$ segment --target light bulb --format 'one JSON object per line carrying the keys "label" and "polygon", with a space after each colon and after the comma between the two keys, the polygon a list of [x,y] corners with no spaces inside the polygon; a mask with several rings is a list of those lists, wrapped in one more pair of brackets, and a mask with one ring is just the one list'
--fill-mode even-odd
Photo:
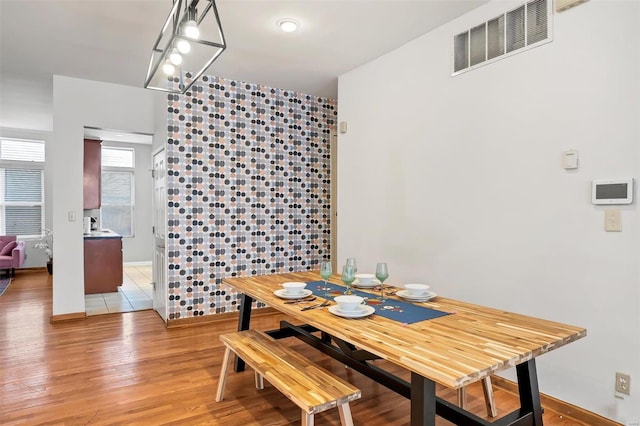
{"label": "light bulb", "polygon": [[199,30],[195,21],[193,20],[188,20],[184,26],[184,35],[192,39],[198,39],[200,34]]}
{"label": "light bulb", "polygon": [[190,43],[188,41],[184,40],[179,40],[176,44],[177,49],[180,53],[185,54],[189,53],[191,49]]}
{"label": "light bulb", "polygon": [[170,62],[174,65],[180,65],[183,61],[183,59],[181,55],[178,51],[178,49],[174,48],[171,52],[169,56],[169,58]]}
{"label": "light bulb", "polygon": [[165,61],[165,62],[162,67],[163,71],[166,75],[173,75],[175,71],[175,68],[173,64],[169,61]]}
{"label": "light bulb", "polygon": [[285,32],[292,32],[296,30],[298,28],[299,24],[295,19],[289,18],[284,18],[280,20],[277,23],[281,30]]}

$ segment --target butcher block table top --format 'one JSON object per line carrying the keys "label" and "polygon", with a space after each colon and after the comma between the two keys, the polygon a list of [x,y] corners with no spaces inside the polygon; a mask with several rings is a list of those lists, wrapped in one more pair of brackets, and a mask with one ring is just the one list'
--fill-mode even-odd
{"label": "butcher block table top", "polygon": [[[481,379],[496,372],[510,368],[586,336],[586,329],[579,327],[472,304],[439,296],[429,302],[417,304],[452,314],[410,324],[406,324],[376,315],[357,319],[344,318],[333,315],[326,308],[301,311],[301,305],[283,303],[287,301],[274,295],[274,290],[280,289],[282,283],[289,281],[321,281],[318,271],[309,272],[230,278],[224,279],[225,284],[294,318],[431,380],[451,388],[459,388]],[[335,275],[329,282],[341,285],[339,276]],[[319,297],[315,302],[321,302],[323,298]]]}

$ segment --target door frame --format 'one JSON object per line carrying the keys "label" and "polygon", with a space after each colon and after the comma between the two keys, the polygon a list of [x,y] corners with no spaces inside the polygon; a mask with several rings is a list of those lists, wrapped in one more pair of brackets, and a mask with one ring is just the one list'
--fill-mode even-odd
{"label": "door frame", "polygon": [[[166,148],[163,146],[151,151],[152,160],[151,158],[152,170],[151,176],[152,182],[152,209],[153,251],[152,261],[153,307],[163,319],[166,324],[168,315],[168,291],[166,279],[166,275],[167,269],[166,265],[167,253],[166,243],[167,227],[166,217],[167,213],[167,206],[165,201],[163,206],[165,222],[161,224],[156,224],[157,219],[156,214],[156,203],[155,182],[156,176],[155,159],[159,154],[163,154],[165,175],[165,192],[164,196],[166,201]],[[157,272],[162,265],[158,265],[157,256],[158,247],[163,250],[162,256],[165,261],[162,273]],[[157,238],[157,229],[162,226],[164,238]],[[161,305],[157,304],[158,297],[163,297],[165,302]],[[164,294],[157,294],[163,291]]]}
{"label": "door frame", "polygon": [[332,265],[332,269],[334,272],[338,271],[337,254],[337,243],[338,221],[337,198],[337,151],[338,135],[334,133],[330,137],[330,208],[330,260]]}

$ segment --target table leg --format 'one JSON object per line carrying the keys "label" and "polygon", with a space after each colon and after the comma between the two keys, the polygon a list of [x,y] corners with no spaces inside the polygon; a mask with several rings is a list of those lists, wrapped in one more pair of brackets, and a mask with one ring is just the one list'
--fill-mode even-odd
{"label": "table leg", "polygon": [[521,408],[527,412],[531,412],[533,415],[533,425],[543,425],[542,418],[542,410],[537,379],[537,371],[535,362],[535,358],[516,366],[519,392]]}
{"label": "table leg", "polygon": [[[250,326],[251,310],[253,301],[252,297],[242,293],[239,313],[238,326],[238,331],[248,330]],[[238,372],[244,371],[245,367],[244,361],[240,358],[236,356],[234,368],[235,371]]]}
{"label": "table leg", "polygon": [[412,371],[411,376],[411,426],[435,426],[436,404],[435,382],[423,377]]}

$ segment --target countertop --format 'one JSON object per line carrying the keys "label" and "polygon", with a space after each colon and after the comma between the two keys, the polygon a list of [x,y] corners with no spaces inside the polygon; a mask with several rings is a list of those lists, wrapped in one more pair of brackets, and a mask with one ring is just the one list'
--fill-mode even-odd
{"label": "countertop", "polygon": [[106,229],[101,229],[103,230],[95,230],[88,234],[87,233],[83,234],[85,239],[94,239],[117,238],[122,238],[122,236],[110,230]]}

